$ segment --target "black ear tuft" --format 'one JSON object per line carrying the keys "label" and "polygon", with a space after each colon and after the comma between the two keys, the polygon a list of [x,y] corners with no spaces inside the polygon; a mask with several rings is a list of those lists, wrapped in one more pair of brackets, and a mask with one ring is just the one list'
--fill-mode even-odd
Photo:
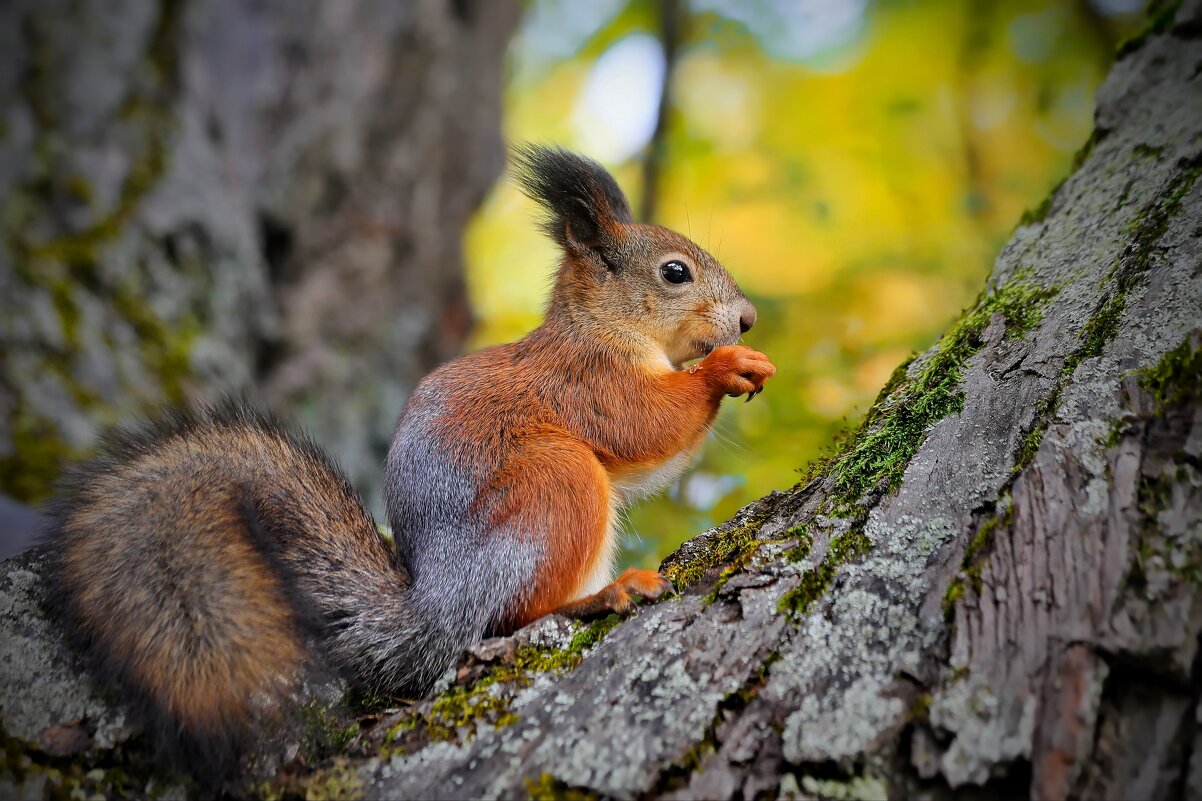
{"label": "black ear tuft", "polygon": [[563,246],[598,247],[617,231],[617,225],[633,222],[633,217],[628,200],[611,175],[598,163],[562,148],[533,145],[511,147],[511,154],[518,183],[523,192],[542,206],[549,214],[544,227],[548,234]]}

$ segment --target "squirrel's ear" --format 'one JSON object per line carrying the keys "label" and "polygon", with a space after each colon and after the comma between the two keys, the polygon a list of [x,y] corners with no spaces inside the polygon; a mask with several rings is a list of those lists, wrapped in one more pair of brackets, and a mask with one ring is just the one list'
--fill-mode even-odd
{"label": "squirrel's ear", "polygon": [[540,204],[548,214],[544,224],[545,231],[562,246],[571,249],[587,248],[598,249],[621,237],[621,226],[633,221],[630,204],[612,176],[599,163],[558,147],[524,145],[510,148],[518,185],[525,194]]}

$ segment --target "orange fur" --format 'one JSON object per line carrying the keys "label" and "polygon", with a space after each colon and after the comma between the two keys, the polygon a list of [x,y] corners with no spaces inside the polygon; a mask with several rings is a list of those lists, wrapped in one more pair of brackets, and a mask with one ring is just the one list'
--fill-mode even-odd
{"label": "orange fur", "polygon": [[611,613],[627,614],[633,610],[635,603],[632,594],[656,601],[672,588],[671,583],[655,571],[636,568],[630,568],[615,580],[601,590],[586,597],[563,604],[553,611],[571,616],[585,618],[601,616]]}
{"label": "orange fur", "polygon": [[601,554],[609,508],[609,482],[605,473],[586,444],[561,429],[547,428],[539,438],[532,438],[519,454],[505,466],[494,486],[502,501],[495,506],[494,525],[512,525],[515,530],[542,533],[545,550],[522,606],[511,613],[512,624],[520,626],[549,612],[574,595]]}
{"label": "orange fur", "polygon": [[[434,374],[450,400],[441,418],[441,434],[448,449],[483,476],[492,477],[476,498],[481,508],[492,508],[494,526],[513,522],[516,530],[540,533],[545,554],[523,604],[507,617],[513,627],[570,604],[600,557],[609,522],[611,481],[631,472],[655,468],[682,453],[693,453],[707,434],[723,396],[758,390],[775,369],[765,356],[743,346],[721,346],[692,368],[677,371],[652,349],[597,335],[578,318],[565,320],[552,314],[545,325],[521,342],[492,348],[447,364]],[[613,602],[624,606],[623,595],[616,593]]]}
{"label": "orange fur", "polygon": [[[527,591],[505,618],[516,626],[556,609],[589,609],[606,604],[627,608],[630,592],[656,597],[663,580],[631,573],[582,601],[588,579],[608,562],[616,487],[641,486],[640,478],[663,479],[657,471],[678,469],[699,448],[712,423],[722,397],[757,391],[776,370],[766,357],[745,347],[726,345],[754,322],[754,310],[726,271],[707,253],[677,232],[631,221],[627,202],[608,174],[561,152],[528,150],[517,153],[528,169],[523,186],[553,215],[546,228],[564,249],[544,324],[522,341],[473,354],[442,367],[429,378],[443,400],[437,434],[460,466],[469,466],[479,483],[474,511],[490,510],[493,528],[508,527],[538,538],[543,555]],[[668,284],[660,271],[668,260],[687,265],[688,285]],[[682,370],[683,362],[705,356],[700,363]]]}

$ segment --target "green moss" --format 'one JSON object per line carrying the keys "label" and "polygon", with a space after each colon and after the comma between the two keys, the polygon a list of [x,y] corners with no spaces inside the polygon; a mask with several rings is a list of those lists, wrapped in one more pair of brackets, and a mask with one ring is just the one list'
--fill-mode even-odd
{"label": "green moss", "polygon": [[[498,671],[482,677],[469,687],[453,686],[436,697],[428,711],[413,712],[400,721],[389,731],[389,740],[396,740],[404,733],[417,730],[433,741],[459,741],[473,738],[481,723],[499,727],[510,725],[519,719],[510,710],[511,699],[506,695],[497,695],[492,688],[507,678],[514,678],[507,673],[503,675]],[[519,686],[529,686],[529,677],[525,675],[516,678]]]}
{"label": "green moss", "polygon": [[1190,538],[1167,538],[1159,515],[1173,507],[1174,487],[1179,484],[1189,484],[1198,481],[1198,471],[1179,464],[1157,475],[1141,477],[1137,494],[1136,507],[1139,513],[1135,559],[1127,581],[1129,586],[1141,593],[1146,591],[1148,584],[1148,574],[1155,571],[1166,572],[1178,580],[1194,587],[1202,587],[1202,545]]}
{"label": "green moss", "polygon": [[416,711],[399,721],[388,734],[391,741],[407,732],[419,730],[432,741],[459,741],[473,738],[481,724],[501,727],[513,724],[520,718],[510,710],[512,695],[508,690],[529,686],[536,674],[548,672],[562,674],[575,669],[583,659],[586,652],[598,644],[622,620],[616,614],[594,621],[580,629],[564,649],[543,649],[528,645],[519,648],[511,663],[494,666],[468,686],[453,686],[435,698],[428,711]]}
{"label": "green moss", "polygon": [[0,458],[0,490],[14,499],[26,503],[36,503],[48,497],[54,484],[64,467],[80,455],[66,443],[59,432],[51,423],[23,409],[18,409],[9,419],[12,451]]}
{"label": "green moss", "polygon": [[336,766],[331,768],[317,771],[305,780],[305,801],[351,801],[365,797],[363,782],[356,770],[349,766]]}
{"label": "green moss", "polygon": [[[141,349],[142,363],[157,380],[164,396],[172,403],[184,403],[185,387],[191,373],[191,352],[203,329],[195,315],[185,314],[171,324],[157,316],[145,301],[141,288],[130,282],[120,286],[96,286],[95,293],[105,296],[115,313],[131,327]],[[26,256],[17,273],[29,283],[46,290],[59,314],[67,349],[46,356],[51,367],[56,363],[62,369],[56,371],[79,403],[88,409],[90,393],[73,380],[73,356],[79,347],[79,313],[75,298],[81,287],[96,284],[95,261],[66,263],[65,268],[43,256]]]}
{"label": "green moss", "polygon": [[708,537],[705,550],[693,558],[683,561],[670,563],[663,568],[663,575],[669,579],[679,591],[701,579],[707,571],[724,565],[731,559],[753,547],[753,543],[758,543],[757,535],[767,518],[767,513],[753,515],[741,523],[730,522],[715,529]]}
{"label": "green moss", "polygon": [[942,601],[942,607],[945,617],[950,620],[954,611],[955,604],[962,598],[965,592],[965,587],[964,580],[958,576],[952,580],[944,594]]}
{"label": "green moss", "polygon": [[317,758],[333,755],[341,754],[359,733],[359,724],[353,721],[348,723],[346,716],[337,714],[327,706],[314,701],[301,707],[301,715],[312,746],[312,753]]}
{"label": "green moss", "polygon": [[810,796],[835,801],[863,801],[888,797],[888,787],[882,780],[869,776],[853,776],[848,780],[825,779],[803,774],[801,781],[801,789]]}
{"label": "green moss", "polygon": [[917,357],[918,353],[911,353],[891,374],[874,401],[873,406],[878,405],[884,402],[897,390],[906,386],[909,381],[908,370]]}
{"label": "green moss", "polygon": [[1125,308],[1128,289],[1119,288],[1102,302],[1082,328],[1078,345],[1067,357],[1061,371],[1061,377],[1050,393],[1037,405],[1032,426],[1020,442],[1015,455],[1013,473],[1017,474],[1030,464],[1034,458],[1051,423],[1066,384],[1082,361],[1088,358],[1100,356],[1106,346],[1118,332],[1121,316]]}
{"label": "green moss", "polygon": [[922,691],[917,693],[911,707],[910,718],[912,722],[927,722],[929,719],[932,696],[929,691]]}
{"label": "green moss", "polygon": [[[124,121],[136,123],[131,129],[142,137],[143,150],[131,152],[132,160],[113,207],[88,227],[40,242],[23,241],[25,256],[56,261],[70,265],[93,265],[97,263],[100,248],[118,237],[127,227],[145,197],[158,182],[167,167],[167,144],[175,125],[170,88],[178,78],[178,63],[181,1],[171,0],[162,4],[159,21],[147,47],[148,77],[126,100],[120,112]],[[23,84],[24,94],[35,114],[39,129],[39,148],[45,151],[49,139],[59,127],[53,71],[56,65],[54,55],[38,25],[31,23],[25,32],[34,58]],[[55,189],[55,176],[51,172],[45,192],[58,192],[91,203],[95,192],[79,174],[64,176]],[[44,154],[51,163],[51,154]]]}
{"label": "green moss", "polygon": [[1028,466],[1034,458],[1051,423],[1063,389],[1064,378],[1053,387],[1051,392],[1037,404],[1031,428],[1020,441],[1014,459],[1014,465],[1012,469],[1012,475],[1016,475]]}
{"label": "green moss", "polygon": [[1152,396],[1157,411],[1161,413],[1170,408],[1189,403],[1197,403],[1202,395],[1202,348],[1196,343],[1194,335],[1189,335],[1177,346],[1165,354],[1154,366],[1138,372],[1141,387]]}
{"label": "green moss", "polygon": [[1167,30],[1172,23],[1182,0],[1154,0],[1149,5],[1146,13],[1148,21],[1143,30],[1138,34],[1119,44],[1116,50],[1116,61],[1141,48],[1151,36],[1159,34]]}
{"label": "green moss", "polygon": [[983,555],[992,543],[997,531],[1001,528],[1010,526],[1013,522],[1013,500],[1008,494],[1000,498],[997,505],[1000,509],[980,522],[962,557],[960,570],[945,592],[942,602],[945,617],[951,618],[955,605],[966,593],[969,585],[978,597],[982,591],[981,571],[983,566]]}
{"label": "green moss", "polygon": [[575,654],[582,657],[583,653],[601,642],[622,620],[618,615],[610,615],[605,618],[591,622],[574,635],[564,653]]}
{"label": "green moss", "polygon": [[835,436],[830,450],[801,470],[802,476],[801,483],[805,484],[829,475],[835,463],[846,454],[855,438],[861,431],[865,422],[879,410],[891,406],[900,399],[894,397],[894,393],[908,388],[910,381],[908,370],[917,357],[918,353],[911,353],[891,374],[889,378],[878,394],[864,420],[854,430],[841,432]]}
{"label": "green moss", "polygon": [[142,797],[146,795],[145,788],[152,782],[155,786],[166,787],[192,784],[187,778],[170,776],[164,772],[161,765],[153,763],[131,763],[128,756],[142,752],[135,748],[128,753],[123,749],[94,751],[86,750],[72,757],[51,757],[38,745],[9,735],[0,724],[0,778],[10,781],[18,789],[24,785],[43,782],[40,797],[51,799]]}
{"label": "green moss", "polygon": [[[486,723],[495,727],[504,727],[517,721],[518,717],[510,711],[511,700],[508,696],[496,694],[492,688],[505,679],[495,674],[479,681],[470,688],[453,687],[434,699],[430,712],[398,724],[396,732],[406,731],[420,724],[429,738],[436,741],[459,741],[462,735],[465,740],[475,736],[479,724]],[[522,686],[529,686],[529,676],[522,675],[510,677]]]}
{"label": "green moss", "polygon": [[[1141,596],[1148,590],[1151,575],[1165,572],[1196,587],[1202,585],[1202,549],[1193,538],[1167,536],[1161,517],[1162,513],[1175,507],[1174,495],[1178,486],[1196,486],[1199,480],[1198,463],[1183,450],[1178,450],[1155,474],[1141,474],[1136,500],[1139,522],[1137,529],[1134,560],[1126,584]],[[1195,331],[1189,334],[1175,347],[1163,355],[1155,365],[1136,372],[1140,386],[1151,398],[1151,418],[1162,418],[1168,415],[1189,415],[1202,401],[1202,335]],[[1119,439],[1131,424],[1118,420],[1119,434],[1112,432],[1110,439]],[[1154,463],[1145,461],[1145,470]]]}
{"label": "green moss", "polygon": [[[0,491],[26,503],[36,503],[50,496],[56,480],[66,466],[86,455],[68,444],[60,432],[58,423],[44,416],[39,409],[33,407],[17,388],[6,383],[4,378],[0,378],[0,393],[6,392],[18,401],[8,414],[9,449],[0,459]],[[45,374],[54,378],[80,409],[96,413],[99,409],[99,399],[96,393],[76,378],[73,361],[68,351],[47,347],[39,356],[39,365]],[[0,362],[6,355],[0,349]]]}
{"label": "green moss", "polygon": [[[684,785],[683,779],[695,773],[709,755],[716,753],[718,746],[716,731],[717,721],[707,727],[701,739],[693,744],[674,765],[671,770],[672,775],[666,779],[665,783],[669,785]],[[719,714],[718,718],[723,714],[720,709]]]}
{"label": "green moss", "polygon": [[962,565],[965,574],[970,580],[975,592],[981,593],[981,557],[992,542],[996,532],[999,528],[1011,526],[1013,519],[1013,502],[1007,495],[999,502],[1006,508],[1003,512],[992,516],[981,523],[964,554]]}
{"label": "green moss", "polygon": [[1118,291],[1103,302],[1101,306],[1093,313],[1080,333],[1080,343],[1067,359],[1062,371],[1067,376],[1071,375],[1084,359],[1101,355],[1103,349],[1114,337],[1118,330],[1118,324],[1126,303],[1126,292]]}
{"label": "green moss", "polygon": [[1019,226],[1028,226],[1045,220],[1051,208],[1055,194],[1059,189],[1059,184],[1047,194],[1042,202],[1038,206],[1033,209],[1024,210],[1020,218]]}
{"label": "green moss", "polygon": [[306,801],[351,801],[365,797],[365,787],[357,769],[347,764],[336,764],[330,767],[316,770],[311,773],[298,775],[282,774],[280,778],[254,784],[250,789],[250,795],[263,801],[279,801],[302,798]]}
{"label": "green moss", "polygon": [[69,195],[76,200],[81,203],[90,205],[95,199],[94,192],[91,186],[83,175],[75,174],[67,178],[64,184],[64,188]]}
{"label": "green moss", "polygon": [[761,546],[774,543],[797,541],[795,546],[786,550],[782,555],[787,560],[796,562],[805,559],[812,547],[812,540],[805,526],[798,525],[791,528],[777,538],[751,540],[736,554],[718,575],[713,589],[703,601],[707,604],[715,602],[721,590],[733,576],[745,569]]}
{"label": "green moss", "polygon": [[200,323],[193,316],[184,316],[173,328],[154,313],[131,286],[113,292],[111,300],[113,307],[134,330],[141,350],[142,361],[155,376],[166,399],[173,404],[182,404],[186,399],[185,387],[191,372],[190,362],[192,349],[201,331]]}
{"label": "green moss", "polygon": [[[1042,408],[1036,412],[1035,423],[1032,428],[1021,440],[1015,456],[1013,471],[1015,475],[1029,465],[1038,451],[1048,426],[1049,420],[1047,416],[1049,410]],[[1054,407],[1056,401],[1052,400],[1047,406]],[[1058,400],[1058,392],[1053,394]]]}
{"label": "green moss", "polygon": [[531,646],[524,646],[518,650],[513,667],[520,672],[566,672],[575,669],[583,659],[585,653],[602,641],[622,620],[618,615],[612,614],[604,618],[590,622],[579,630],[564,649],[542,649]]}
{"label": "green moss", "polygon": [[149,64],[155,72],[157,80],[163,88],[174,87],[179,78],[179,57],[181,50],[179,43],[185,8],[185,0],[165,0],[160,5],[160,12],[156,27],[149,42],[147,51]]}
{"label": "green moss", "polygon": [[571,786],[557,779],[551,773],[543,773],[536,779],[526,779],[525,784],[530,801],[593,801],[599,797],[596,793]]}
{"label": "green moss", "polygon": [[65,342],[69,348],[75,349],[79,344],[79,335],[80,313],[69,284],[63,280],[49,286],[51,299],[59,317]]}
{"label": "green moss", "polygon": [[1127,292],[1151,266],[1151,260],[1157,244],[1164,235],[1180,208],[1182,202],[1202,174],[1202,157],[1195,157],[1178,164],[1178,172],[1164,194],[1149,208],[1144,211],[1130,223],[1129,230],[1135,234],[1132,258],[1127,268],[1119,273],[1119,292]]}
{"label": "green moss", "polygon": [[336,751],[342,751],[357,737],[360,731],[358,722],[351,722],[350,724],[342,728],[332,732],[331,742],[331,748]]}
{"label": "green moss", "polygon": [[[169,89],[178,76],[180,2],[163,2],[158,26],[148,45],[145,68],[139,66],[139,78],[121,109],[122,129],[129,143],[130,165],[111,205],[97,209],[97,195],[85,176],[69,170],[62,158],[62,104],[57,94],[59,61],[47,27],[51,24],[46,15],[29,14],[20,30],[31,58],[18,86],[36,121],[29,179],[3,199],[4,239],[16,273],[29,285],[45,291],[58,316],[63,334],[62,348],[46,343],[37,356],[79,406],[98,419],[104,419],[97,396],[77,379],[76,356],[83,345],[79,293],[85,290],[111,306],[135,328],[146,367],[160,380],[165,398],[173,402],[184,400],[191,350],[200,327],[190,318],[169,324],[148,311],[139,286],[106,286],[96,266],[102,263],[109,245],[125,234],[149,192],[157,186],[165,170],[176,116]],[[13,436],[13,450],[0,461],[0,489],[24,501],[37,501],[49,495],[53,481],[67,462],[83,455],[70,452],[47,418],[13,387],[6,387],[18,401],[8,420]],[[46,218],[46,210],[61,206],[64,201],[87,204],[96,214],[84,228],[69,228],[60,218]]]}
{"label": "green moss", "polygon": [[[24,258],[57,262],[77,268],[89,268],[98,263],[104,247],[118,238],[128,227],[146,195],[156,186],[167,167],[167,142],[172,126],[169,109],[143,104],[132,101],[124,116],[140,123],[146,141],[144,153],[136,154],[124,179],[115,204],[97,220],[81,230],[65,233],[42,241],[22,240],[20,251]],[[82,191],[90,198],[92,194],[90,188],[83,190],[79,175],[65,179],[63,191],[74,196]]]}
{"label": "green moss", "polygon": [[794,617],[799,617],[807,613],[814,603],[824,595],[834,581],[840,567],[853,559],[861,557],[867,553],[871,544],[862,530],[862,525],[855,525],[851,530],[836,536],[830,541],[822,563],[803,574],[799,585],[786,592],[778,603],[778,609]]}
{"label": "green moss", "polygon": [[1107,436],[1101,442],[1102,446],[1109,449],[1117,447],[1130,430],[1130,426],[1125,419],[1120,419],[1112,422],[1108,430]]}
{"label": "green moss", "polygon": [[384,710],[394,707],[396,699],[385,695],[381,695],[360,687],[351,687],[343,697],[343,702],[352,715],[357,717],[367,715],[375,715]]}
{"label": "green moss", "polygon": [[983,345],[982,336],[993,314],[1001,314],[1006,322],[1006,336],[1013,337],[1030,330],[1041,320],[1043,306],[1058,290],[1036,286],[1021,277],[991,293],[984,293],[974,306],[967,310],[938,343],[933,353],[914,373],[898,379],[887,400],[874,406],[852,438],[846,451],[834,460],[830,468],[843,505],[850,505],[867,492],[879,488],[887,491],[897,487],[906,468],[933,425],[945,417],[962,411],[964,398],[960,387],[967,362]]}

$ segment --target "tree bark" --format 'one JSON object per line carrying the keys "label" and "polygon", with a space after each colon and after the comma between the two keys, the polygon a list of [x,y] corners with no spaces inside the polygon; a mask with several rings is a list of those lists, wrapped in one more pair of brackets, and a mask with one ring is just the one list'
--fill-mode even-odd
{"label": "tree bark", "polygon": [[[625,622],[603,621],[584,626],[553,618],[471,650],[435,699],[394,709],[376,698],[351,709],[358,726],[269,775],[272,792],[400,797],[650,797],[1189,798],[1202,796],[1202,662],[1198,647],[1202,626],[1202,237],[1202,1],[1193,0],[1162,19],[1151,34],[1126,47],[1098,95],[1096,130],[1074,173],[1013,233],[979,299],[932,349],[897,370],[859,430],[805,482],[748,506],[733,520],[690,541],[664,563],[682,592]],[[50,624],[32,617],[20,643],[59,687],[54,714],[40,712],[29,683],[3,691],[4,726],[27,760],[45,762],[47,733],[68,714],[83,719],[81,736],[54,729],[49,743],[89,737],[81,755],[113,739],[115,712],[73,675]],[[8,639],[37,594],[38,553],[10,563],[0,593]]]}
{"label": "tree bark", "polygon": [[250,395],[303,426],[335,453],[358,487],[375,502],[381,462],[403,399],[420,376],[459,351],[470,323],[460,249],[461,231],[504,164],[500,120],[501,60],[517,16],[517,0],[378,2],[123,0],[15,0],[0,17],[0,199],[0,362],[0,491],[26,502],[42,499],[61,468],[90,449],[98,430],[152,407],[231,392]]}

